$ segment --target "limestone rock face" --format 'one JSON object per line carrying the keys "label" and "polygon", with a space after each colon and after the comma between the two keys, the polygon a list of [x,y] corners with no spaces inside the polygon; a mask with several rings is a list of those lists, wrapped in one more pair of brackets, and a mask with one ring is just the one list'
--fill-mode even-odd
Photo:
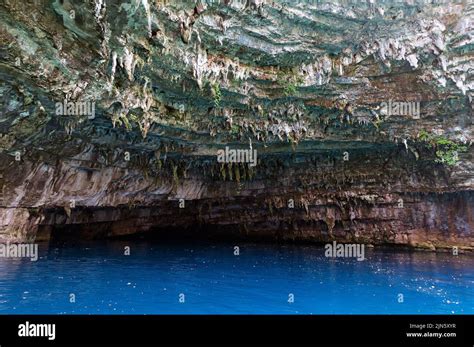
{"label": "limestone rock face", "polygon": [[[18,241],[48,238],[101,238],[145,232],[193,230],[197,233],[288,240],[365,242],[375,244],[399,244],[432,249],[474,247],[474,170],[472,142],[472,120],[474,89],[474,4],[468,1],[428,4],[424,1],[391,2],[228,0],[217,1],[103,0],[40,0],[30,1],[2,0],[0,10],[0,239]],[[218,161],[217,152],[224,149],[257,151],[256,166],[252,162]]]}

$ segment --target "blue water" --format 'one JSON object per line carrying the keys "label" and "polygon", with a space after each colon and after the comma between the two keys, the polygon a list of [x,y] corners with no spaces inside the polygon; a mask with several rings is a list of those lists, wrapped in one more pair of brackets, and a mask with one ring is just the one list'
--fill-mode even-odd
{"label": "blue water", "polygon": [[[40,247],[40,258],[35,262],[25,259],[0,259],[0,313],[31,314],[224,314],[368,314],[433,314],[437,313],[474,314],[474,256],[441,254],[421,252],[365,250],[367,260],[360,262],[355,259],[324,258],[324,248],[316,246],[251,244],[239,243],[240,255],[235,257],[233,244],[187,243],[149,243],[138,241],[114,241],[58,247]],[[130,256],[124,255],[124,246],[130,246]],[[290,293],[294,295],[294,303],[288,303]],[[184,303],[179,302],[180,293],[184,294]],[[70,302],[71,294],[75,294],[75,302]],[[399,294],[403,294],[403,302],[399,302]]]}

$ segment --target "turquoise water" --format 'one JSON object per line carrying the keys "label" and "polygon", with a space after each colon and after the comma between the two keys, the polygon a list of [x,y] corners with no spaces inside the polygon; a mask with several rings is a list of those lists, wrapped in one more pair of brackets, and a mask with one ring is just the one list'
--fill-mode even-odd
{"label": "turquoise water", "polygon": [[[366,250],[367,260],[360,262],[355,259],[325,258],[323,247],[302,245],[277,245],[236,243],[240,248],[240,255],[234,255],[234,244],[222,243],[153,243],[137,241],[90,242],[73,246],[40,246],[38,261],[0,258],[0,314],[33,314],[262,314],[397,314],[474,313],[474,256],[442,254],[420,252]],[[130,255],[124,255],[125,246],[130,246]],[[295,302],[288,302],[292,293]]]}

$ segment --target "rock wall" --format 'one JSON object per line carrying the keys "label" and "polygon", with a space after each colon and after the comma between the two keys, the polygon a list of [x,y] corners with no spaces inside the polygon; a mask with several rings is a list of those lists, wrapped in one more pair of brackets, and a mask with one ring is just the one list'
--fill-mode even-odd
{"label": "rock wall", "polygon": [[[474,6],[469,3],[427,4],[423,1],[393,4],[352,2],[222,1],[125,1],[99,0],[80,2],[68,0],[21,2],[5,0],[0,5],[0,239],[15,241],[56,238],[99,238],[133,234],[191,230],[204,234],[285,240],[326,241],[332,239],[380,244],[400,244],[434,250],[458,246],[465,250],[474,248],[473,208],[474,180],[472,139]],[[218,162],[216,152],[225,148],[252,149],[258,152],[257,164]]]}

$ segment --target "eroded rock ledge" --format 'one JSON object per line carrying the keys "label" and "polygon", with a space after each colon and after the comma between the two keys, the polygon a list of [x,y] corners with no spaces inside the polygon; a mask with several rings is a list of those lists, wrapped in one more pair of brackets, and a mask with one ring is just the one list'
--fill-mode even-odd
{"label": "eroded rock ledge", "polygon": [[[154,1],[68,0],[19,2],[6,0],[0,4],[0,239],[14,241],[53,238],[102,238],[146,232],[189,230],[250,238],[319,241],[337,240],[378,244],[400,244],[431,249],[457,247],[468,250],[474,248],[474,178],[472,145],[474,5],[469,3],[428,4],[424,1],[401,3],[253,1]],[[216,151],[225,147],[257,149],[258,165],[217,163]],[[57,103],[94,103],[94,115],[62,115],[57,113]],[[382,105],[392,102],[418,103],[419,114],[390,114]]]}

